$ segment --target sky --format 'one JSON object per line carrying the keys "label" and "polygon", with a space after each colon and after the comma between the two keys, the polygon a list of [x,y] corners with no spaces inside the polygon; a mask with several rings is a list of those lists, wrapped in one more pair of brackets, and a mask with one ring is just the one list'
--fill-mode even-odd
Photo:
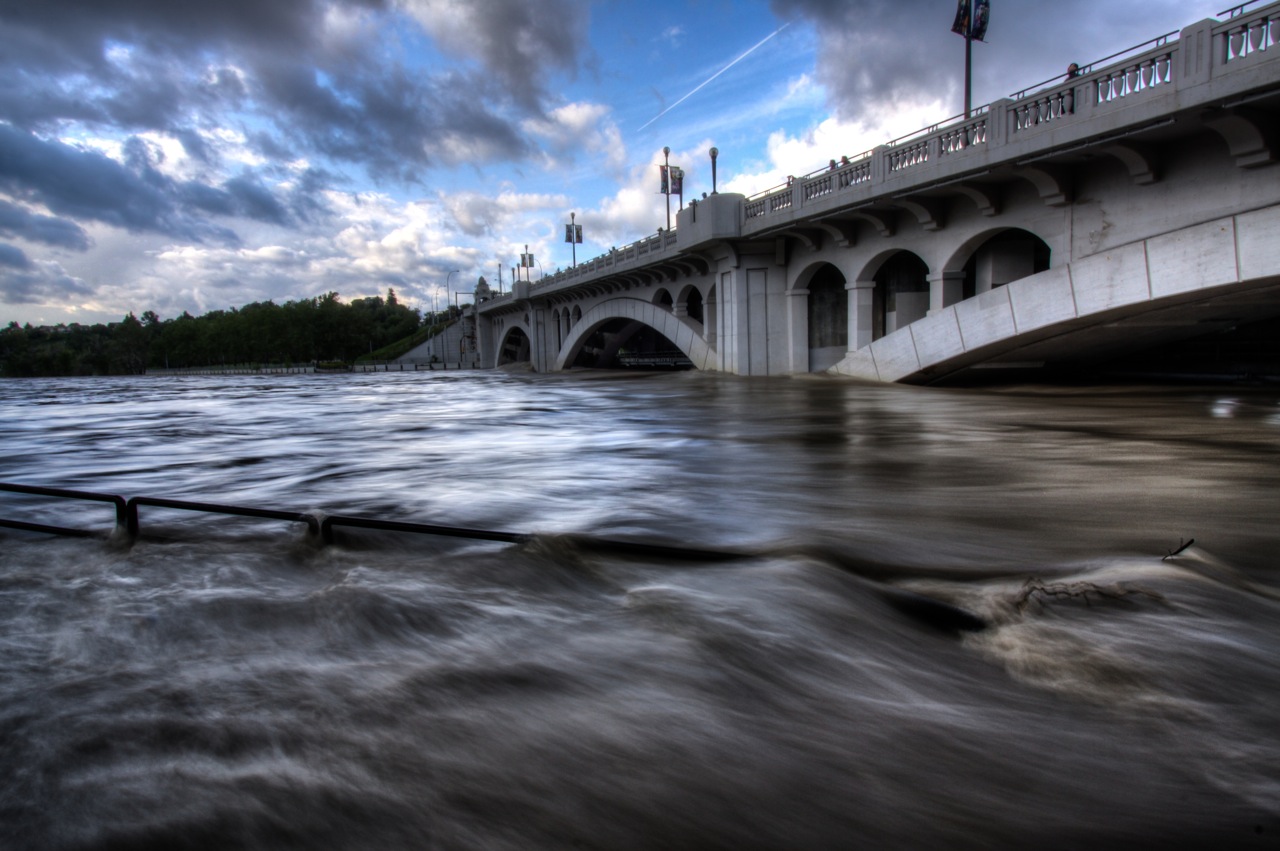
{"label": "sky", "polygon": [[[337,292],[344,301],[395,291],[400,302],[427,312],[466,298],[480,277],[507,290],[521,253],[534,254],[533,280],[572,264],[573,247],[562,241],[569,218],[584,228],[579,262],[654,233],[668,221],[657,168],[665,158],[685,171],[685,202],[711,190],[710,147],[718,147],[718,191],[751,195],[962,112],[964,40],[950,31],[956,0],[364,0],[0,0],[0,324],[108,323],[153,310],[162,320],[273,300],[276,304]],[[1069,62],[1087,63],[1219,13],[1225,4],[1192,0],[993,0],[986,42],[973,44],[973,104],[981,105],[1062,74]]]}

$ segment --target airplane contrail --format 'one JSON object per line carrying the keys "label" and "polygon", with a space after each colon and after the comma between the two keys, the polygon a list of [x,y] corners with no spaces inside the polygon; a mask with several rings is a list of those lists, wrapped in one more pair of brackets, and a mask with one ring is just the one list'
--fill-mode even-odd
{"label": "airplane contrail", "polygon": [[747,50],[688,93],[664,109],[643,125],[638,130],[644,129],[717,78],[784,30],[791,22],[787,22]]}

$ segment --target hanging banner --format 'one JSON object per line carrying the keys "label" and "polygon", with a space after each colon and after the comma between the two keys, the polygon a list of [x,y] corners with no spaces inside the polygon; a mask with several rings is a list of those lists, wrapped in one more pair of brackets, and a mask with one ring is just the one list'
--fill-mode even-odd
{"label": "hanging banner", "polygon": [[669,192],[668,171],[668,166],[663,165],[659,166],[660,172],[660,187],[659,194],[667,195],[671,193]]}
{"label": "hanging banner", "polygon": [[973,0],[974,9],[970,31],[970,38],[974,40],[983,41],[987,28],[989,16],[989,0]]}
{"label": "hanging banner", "polygon": [[569,243],[577,243],[579,244],[583,242],[582,233],[582,226],[573,224],[565,224],[565,237],[564,242]]}
{"label": "hanging banner", "polygon": [[970,21],[970,0],[958,0],[958,5],[955,19],[953,23],[952,32],[962,36],[967,36],[969,31]]}
{"label": "hanging banner", "polygon": [[535,264],[534,254],[522,254],[520,256],[520,263],[521,267],[532,268]]}
{"label": "hanging banner", "polygon": [[955,33],[973,40],[984,41],[989,17],[989,0],[959,0],[957,11],[952,30]]}
{"label": "hanging banner", "polygon": [[683,171],[680,167],[672,166],[670,169],[670,194],[673,194],[682,196],[682,191]]}

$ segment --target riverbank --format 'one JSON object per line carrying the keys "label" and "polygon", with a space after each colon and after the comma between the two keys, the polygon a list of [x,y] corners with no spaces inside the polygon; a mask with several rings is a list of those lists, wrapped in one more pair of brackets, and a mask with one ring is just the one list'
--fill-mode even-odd
{"label": "riverbank", "polygon": [[382,361],[380,362],[347,364],[328,366],[322,364],[262,365],[253,364],[198,367],[176,369],[148,368],[144,374],[152,376],[305,374],[396,372],[473,370],[479,368],[475,362],[416,362]]}

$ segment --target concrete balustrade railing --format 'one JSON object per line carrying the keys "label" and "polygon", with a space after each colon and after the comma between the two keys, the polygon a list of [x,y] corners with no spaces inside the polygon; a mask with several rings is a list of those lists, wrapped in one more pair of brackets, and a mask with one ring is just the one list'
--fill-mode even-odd
{"label": "concrete balustrade railing", "polygon": [[[1088,135],[1120,129],[1117,122],[1104,120],[1107,114],[1210,82],[1251,61],[1263,61],[1280,57],[1280,4],[1272,3],[1247,12],[1243,6],[1224,14],[1235,14],[1224,21],[1207,20],[1122,52],[1123,59],[1103,65],[1114,56],[1085,67],[1083,73],[1054,85],[1050,82],[977,109],[969,118],[961,116],[879,147],[864,155],[867,160],[840,166],[833,175],[825,173],[800,178],[792,185],[750,198],[744,203],[745,235],[769,217],[784,210],[799,215],[799,208],[818,201],[829,204],[831,195],[846,193],[850,203],[870,202],[890,188],[897,196],[954,169],[961,158],[985,150],[987,163],[1001,159],[995,149],[1008,146],[1014,156],[1027,156],[1026,146],[1036,134],[1070,125],[1079,127],[1082,142]],[[1207,45],[1207,62],[1199,52]],[[1185,107],[1184,101],[1171,106]]]}

